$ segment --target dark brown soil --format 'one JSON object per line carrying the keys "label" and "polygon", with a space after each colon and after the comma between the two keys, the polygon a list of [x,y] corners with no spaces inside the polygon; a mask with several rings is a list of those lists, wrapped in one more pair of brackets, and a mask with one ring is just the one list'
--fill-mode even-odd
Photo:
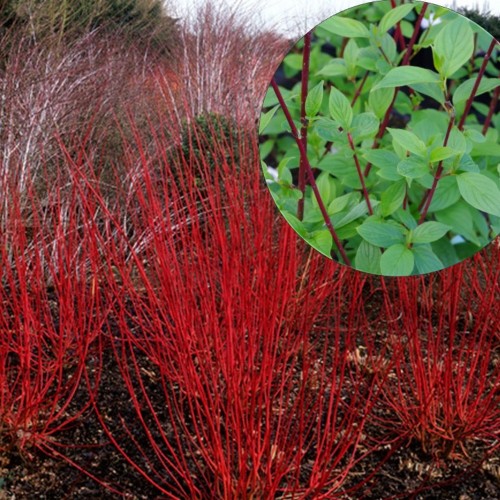
{"label": "dark brown soil", "polygon": [[[28,450],[22,456],[15,451],[0,456],[0,499],[112,499],[116,498],[137,499],[155,499],[164,498],[139,473],[130,466],[112,444],[110,444],[95,415],[90,410],[75,427],[64,432],[61,441],[71,443],[72,447],[61,450],[68,458],[104,482],[113,486],[122,493],[109,491],[101,484],[79,470],[64,459],[46,456],[34,450]],[[411,443],[398,447],[374,478],[364,489],[343,498],[350,499],[380,499],[397,498],[423,500],[434,499],[473,500],[487,499],[492,500],[500,498],[500,455],[491,456],[482,463],[471,466],[482,454],[480,446],[467,448],[470,461],[450,460],[437,464],[420,450],[417,444]],[[126,389],[120,379],[119,372],[111,352],[105,355],[103,376],[99,398],[99,406],[105,417],[120,414],[131,427],[137,420]],[[387,454],[387,450],[381,450],[353,472],[351,479],[353,483],[368,475]],[[126,449],[131,454],[140,462],[141,458],[135,449]],[[204,498],[208,499],[215,498],[208,490]],[[378,430],[374,428],[366,431],[375,434]],[[151,370],[144,359],[145,369]],[[85,390],[78,397],[85,398]],[[136,433],[141,434],[140,424]],[[151,378],[151,389],[154,382]]]}

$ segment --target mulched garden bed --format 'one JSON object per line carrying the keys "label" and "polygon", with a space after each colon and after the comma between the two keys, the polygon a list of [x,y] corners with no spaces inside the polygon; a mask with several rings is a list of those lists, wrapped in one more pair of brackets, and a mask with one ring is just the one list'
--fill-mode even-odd
{"label": "mulched garden bed", "polygon": [[[137,499],[159,499],[163,497],[137,471],[132,468],[108,440],[95,415],[90,411],[74,427],[65,431],[61,438],[63,442],[71,443],[71,447],[64,450],[69,459],[74,461],[104,482],[114,485],[122,494],[112,492],[64,460],[46,456],[30,449],[23,457],[16,450],[0,456],[0,499],[78,499],[87,498],[112,499],[116,498]],[[494,500],[500,498],[500,456],[491,456],[483,464],[470,468],[475,458],[481,456],[481,450],[468,449],[470,461],[449,460],[439,466],[423,453],[415,442],[397,449],[385,463],[373,480],[360,491],[346,498],[382,499],[386,498],[476,500],[485,499]],[[130,430],[140,435],[143,431],[138,422],[127,391],[121,380],[118,367],[110,350],[104,353],[104,367],[99,398],[99,405],[105,417],[121,415],[129,425],[136,423],[138,428]],[[354,483],[369,474],[387,454],[387,449],[373,454],[352,472],[351,478]],[[151,371],[151,367],[144,357],[139,356],[144,370]],[[135,448],[125,450],[140,461]],[[152,373],[150,388],[154,398],[154,374]],[[87,398],[83,390],[73,404],[79,405],[78,398]],[[208,490],[204,499],[214,498]],[[377,431],[372,428],[366,431],[372,433]]]}

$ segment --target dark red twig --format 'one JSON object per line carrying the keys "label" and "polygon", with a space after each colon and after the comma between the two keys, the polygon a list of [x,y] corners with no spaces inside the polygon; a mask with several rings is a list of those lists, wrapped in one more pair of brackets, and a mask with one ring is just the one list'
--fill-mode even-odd
{"label": "dark red twig", "polygon": [[[420,218],[419,219],[418,224],[422,224],[426,217],[435,192],[443,171],[443,160],[441,160],[438,165],[434,178],[433,183],[430,189],[426,194]],[[446,133],[443,143],[443,146],[447,147],[448,140],[455,121],[455,114],[453,108],[450,113],[450,119]]]}
{"label": "dark red twig", "polygon": [[[392,111],[397,95],[399,88],[396,88],[394,94],[393,98],[385,114],[376,137],[375,137],[374,141],[372,145],[372,149],[378,149],[380,139],[382,138],[389,123]],[[364,172],[364,176],[367,177],[370,172],[372,164],[367,162]]]}
{"label": "dark red twig", "polygon": [[[422,20],[428,7],[428,3],[424,2],[420,13],[415,23],[414,30],[401,64],[403,66],[409,64],[410,58],[419,33]],[[379,145],[379,141],[383,136],[388,125],[396,97],[399,91],[399,87],[396,87],[393,99],[387,110],[376,137],[372,145],[372,149],[377,149]],[[365,177],[369,175],[371,168],[371,163],[367,163],[364,173]]]}
{"label": "dark red twig", "polygon": [[[355,107],[354,106],[362,91],[366,82],[367,78],[369,75],[369,71],[366,71],[358,87],[357,87],[355,92],[351,101],[351,107]],[[333,144],[333,142],[331,141],[327,141],[325,145],[325,148],[321,158],[324,158],[326,154],[330,151]]]}
{"label": "dark red twig", "polygon": [[309,182],[314,193],[326,225],[340,253],[345,264],[350,265],[350,261],[336,232],[331,222],[331,221],[319,192],[309,161],[297,128],[294,123],[288,108],[284,100],[277,84],[273,78],[271,84],[285,115],[293,136],[300,151],[301,159],[303,159]]}
{"label": "dark red twig", "polygon": [[[405,50],[406,48],[406,44],[401,30],[400,23],[399,21],[396,26],[394,37],[395,39],[399,44],[401,50]],[[391,0],[391,6],[393,9],[397,6],[395,0]]]}
{"label": "dark red twig", "polygon": [[[308,125],[306,117],[306,103],[308,92],[309,71],[311,40],[311,31],[305,35],[304,40],[303,60],[302,69],[301,96],[301,140],[307,156],[307,135]],[[299,173],[298,186],[302,194],[302,198],[298,201],[297,216],[299,220],[303,220],[304,210],[304,200],[306,180],[304,161],[301,156],[299,168]]]}
{"label": "dark red twig", "polygon": [[482,130],[482,134],[485,135],[490,125],[492,117],[496,109],[498,102],[500,91],[500,87],[496,87],[493,97],[491,101],[488,114],[485,119]]}
{"label": "dark red twig", "polygon": [[466,103],[464,111],[458,125],[459,131],[463,130],[463,127],[471,107],[478,88],[483,77],[485,70],[495,46],[498,43],[493,37],[481,65],[474,85],[470,95]]}
{"label": "dark red twig", "polygon": [[368,76],[369,76],[369,71],[366,71],[360,83],[355,92],[351,102],[351,106],[352,108],[355,104],[361,93],[363,89]]}
{"label": "dark red twig", "polygon": [[369,214],[373,216],[373,211],[366,186],[362,170],[356,152],[355,147],[352,136],[349,132],[347,135],[350,147],[353,152],[353,156],[356,167],[361,184],[363,193],[368,209]]}

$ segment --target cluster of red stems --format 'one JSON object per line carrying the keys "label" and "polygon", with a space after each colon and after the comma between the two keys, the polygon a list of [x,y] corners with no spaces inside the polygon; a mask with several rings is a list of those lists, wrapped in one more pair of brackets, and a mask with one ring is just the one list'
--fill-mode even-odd
{"label": "cluster of red stems", "polygon": [[[23,184],[13,174],[16,158],[0,158],[0,307],[0,446],[32,454],[35,449],[64,458],[67,447],[59,437],[89,411],[95,412],[108,439],[131,465],[166,498],[332,498],[367,487],[379,469],[372,467],[367,475],[351,474],[376,453],[381,465],[392,453],[412,440],[439,460],[466,454],[469,443],[481,441],[485,456],[494,452],[500,444],[499,342],[498,317],[500,247],[494,243],[470,260],[433,275],[394,279],[368,276],[339,265],[310,249],[279,216],[260,175],[258,143],[251,124],[242,125],[237,141],[192,132],[188,155],[176,154],[179,121],[165,111],[161,126],[150,124],[147,143],[137,123],[129,116],[130,134],[123,132],[120,165],[100,163],[99,146],[90,139],[94,121],[80,134],[55,136],[58,152],[35,176],[23,163]],[[107,390],[102,378],[106,352],[113,354],[136,417],[134,422],[104,408],[100,396]],[[111,197],[100,176],[105,169],[114,180]],[[41,195],[36,184],[45,175],[51,189]],[[106,485],[118,493],[121,485]]]}

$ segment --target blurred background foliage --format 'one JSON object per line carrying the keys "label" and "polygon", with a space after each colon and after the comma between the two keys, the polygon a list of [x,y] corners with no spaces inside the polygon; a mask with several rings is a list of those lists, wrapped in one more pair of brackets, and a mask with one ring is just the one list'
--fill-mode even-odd
{"label": "blurred background foliage", "polygon": [[163,54],[171,52],[177,30],[176,19],[166,14],[164,3],[160,0],[0,0],[0,37],[3,46],[11,38],[13,32],[27,32],[33,41],[39,43],[45,40],[57,41],[60,45],[63,41],[71,40],[96,30],[108,33],[120,34],[123,40]]}

